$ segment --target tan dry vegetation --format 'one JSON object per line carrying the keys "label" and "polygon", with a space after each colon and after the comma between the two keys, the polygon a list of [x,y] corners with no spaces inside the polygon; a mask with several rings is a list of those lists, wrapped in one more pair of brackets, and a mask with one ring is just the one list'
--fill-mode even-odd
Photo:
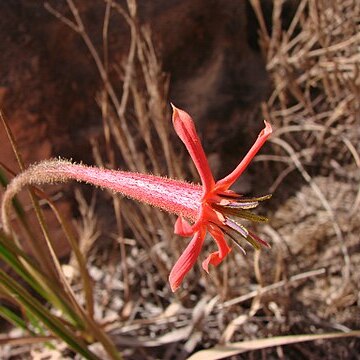
{"label": "tan dry vegetation", "polygon": [[[360,13],[356,2],[325,2],[301,1],[288,30],[282,30],[281,17],[281,2],[275,2],[271,34],[261,25],[261,45],[274,90],[263,106],[264,117],[271,121],[276,130],[272,139],[272,154],[259,156],[258,160],[269,162],[266,169],[274,180],[272,187],[276,205],[269,224],[256,230],[272,241],[272,250],[256,255],[250,250],[246,258],[234,251],[226,263],[216,269],[207,277],[197,269],[188,276],[184,287],[174,299],[169,301],[167,290],[151,268],[160,266],[148,260],[147,249],[157,252],[167,271],[176,258],[176,253],[168,252],[169,244],[179,243],[171,233],[171,223],[165,237],[160,232],[150,247],[131,249],[128,270],[131,278],[141,277],[141,289],[137,292],[131,283],[132,301],[136,299],[137,308],[130,310],[130,318],[138,317],[124,327],[115,321],[110,327],[121,345],[152,347],[181,340],[182,346],[166,346],[165,354],[180,358],[200,347],[206,347],[219,343],[291,333],[305,333],[355,329],[359,327],[359,277],[356,270],[359,264],[359,219],[358,215],[359,199],[359,99],[359,24],[354,19],[354,14]],[[345,354],[350,357],[355,356],[358,343],[345,341],[336,343],[312,344],[313,359],[324,353]],[[295,346],[287,351],[277,348],[278,356],[309,356],[309,344]],[[261,24],[264,20],[255,0],[252,4]],[[139,263],[146,268],[145,273],[139,269]],[[152,210],[148,215],[156,219]]]}
{"label": "tan dry vegetation", "polygon": [[[272,93],[262,105],[263,116],[273,124],[275,130],[268,153],[259,155],[253,177],[263,186],[265,176],[272,180],[271,191],[275,196],[265,211],[271,220],[266,226],[257,226],[256,231],[272,243],[272,249],[258,252],[249,249],[246,257],[234,250],[225,262],[207,276],[198,267],[189,273],[182,289],[173,296],[167,282],[167,275],[187,241],[173,235],[173,218],[157,210],[125,200],[111,194],[97,194],[95,203],[88,204],[84,198],[77,194],[82,220],[79,224],[80,246],[87,255],[95,290],[95,314],[128,359],[183,359],[196,350],[230,342],[288,334],[319,333],[337,331],[344,332],[360,328],[359,267],[360,149],[360,6],[357,1],[328,1],[300,0],[288,28],[283,26],[281,14],[283,1],[275,1],[270,22],[264,16],[259,1],[251,0],[251,4],[259,22],[261,47],[272,86]],[[121,162],[131,171],[149,172],[179,178],[196,178],[195,170],[182,160],[188,155],[177,153],[167,103],[169,81],[163,70],[151,40],[151,32],[138,23],[135,2],[129,0],[127,9],[112,1],[105,1],[106,10],[102,28],[105,53],[99,55],[86,30],[74,2],[67,0],[73,18],[65,18],[53,8],[48,9],[81,36],[96,63],[103,85],[98,93],[97,101],[102,113],[104,135],[102,142],[92,141],[94,159],[98,165],[114,168]],[[358,338],[334,341],[317,342],[257,351],[241,356],[251,358],[356,358],[360,345]],[[121,66],[110,63],[107,57],[109,15],[116,12],[128,25],[131,38],[128,56]],[[74,288],[78,288],[76,271],[71,273]],[[104,238],[113,238],[114,242],[103,242]]]}

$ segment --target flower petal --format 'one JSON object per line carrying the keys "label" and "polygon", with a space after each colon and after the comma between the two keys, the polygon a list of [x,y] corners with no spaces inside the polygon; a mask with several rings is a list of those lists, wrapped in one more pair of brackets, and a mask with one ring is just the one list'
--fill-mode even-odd
{"label": "flower petal", "polygon": [[228,175],[222,179],[217,182],[215,186],[218,191],[224,191],[228,189],[240,176],[260,149],[271,134],[272,132],[272,127],[268,122],[264,121],[265,127],[260,133],[257,139],[251,148],[237,167]]}
{"label": "flower petal", "polygon": [[204,227],[194,234],[192,239],[180,257],[175,264],[170,273],[169,277],[169,281],[172,291],[175,292],[178,288],[186,275],[189,271],[194,265],[199,255],[204,241],[206,230]]}
{"label": "flower petal", "polygon": [[192,235],[193,235],[194,231],[193,228],[188,221],[186,221],[183,217],[179,216],[176,221],[174,227],[174,233],[181,236],[188,237]]}
{"label": "flower petal", "polygon": [[216,266],[220,264],[231,250],[226,241],[222,232],[222,231],[217,228],[213,227],[209,227],[208,229],[210,233],[216,242],[219,250],[210,254],[202,263],[202,266],[204,270],[208,273],[209,273],[208,266],[209,268],[209,264]]}
{"label": "flower petal", "polygon": [[179,109],[172,105],[173,110],[173,114],[172,119],[174,128],[177,134],[185,145],[193,161],[200,176],[203,187],[203,195],[210,191],[213,187],[215,183],[214,179],[212,174],[205,154],[199,138],[197,134],[195,126],[193,121],[189,114],[184,111]]}

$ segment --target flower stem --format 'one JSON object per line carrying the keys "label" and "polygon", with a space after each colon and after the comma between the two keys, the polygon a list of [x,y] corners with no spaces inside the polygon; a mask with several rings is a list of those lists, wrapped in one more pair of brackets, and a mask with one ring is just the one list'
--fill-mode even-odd
{"label": "flower stem", "polygon": [[5,191],[2,203],[1,215],[5,232],[10,233],[10,224],[9,215],[11,207],[11,200],[24,186],[31,185],[37,185],[61,182],[66,182],[70,180],[74,180],[87,183],[114,191],[133,199],[159,208],[171,213],[184,217],[195,222],[201,201],[202,191],[201,186],[192,184],[182,181],[170,179],[152,175],[105,169],[76,164],[63,160],[50,160],[41,162],[30,167],[13,179]]}

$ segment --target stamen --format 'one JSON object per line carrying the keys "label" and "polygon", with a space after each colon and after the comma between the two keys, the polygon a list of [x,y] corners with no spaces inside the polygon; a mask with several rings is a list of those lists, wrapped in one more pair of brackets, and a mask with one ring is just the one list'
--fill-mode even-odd
{"label": "stamen", "polygon": [[264,223],[268,222],[268,218],[265,217],[260,215],[255,214],[251,212],[247,209],[240,208],[227,206],[223,206],[218,204],[212,204],[213,208],[218,211],[224,214],[229,216],[233,216],[251,221],[256,222]]}
{"label": "stamen", "polygon": [[252,202],[261,202],[270,199],[272,196],[272,194],[267,194],[262,196],[256,197],[242,197],[237,201]]}
{"label": "stamen", "polygon": [[246,255],[246,251],[241,245],[237,239],[237,238],[233,236],[230,232],[224,229],[221,230],[225,233],[225,235],[229,237],[233,242],[241,251],[244,255]]}
{"label": "stamen", "polygon": [[212,223],[212,225],[217,227],[236,245],[241,251],[245,256],[246,254],[246,250],[242,247],[237,238],[238,233],[236,230],[236,235],[232,234],[232,230],[227,227],[223,226],[219,226],[218,224]]}
{"label": "stamen", "polygon": [[221,198],[222,199],[218,202],[213,204],[228,208],[235,208],[244,209],[244,210],[256,208],[259,204],[259,203],[268,199],[273,195],[270,194],[259,197],[250,198],[248,197],[243,197],[239,194],[238,197],[227,197],[226,194],[220,194]]}
{"label": "stamen", "polygon": [[259,204],[257,201],[253,202],[242,202],[238,201],[236,202],[229,202],[228,204],[224,205],[220,203],[220,205],[231,208],[251,209],[256,208]]}
{"label": "stamen", "polygon": [[249,237],[250,237],[259,243],[269,248],[271,248],[270,244],[264,240],[262,239],[258,236],[250,231],[249,232]]}
{"label": "stamen", "polygon": [[228,226],[231,229],[235,231],[240,234],[240,235],[246,239],[248,238],[249,232],[248,231],[243,225],[239,224],[232,219],[226,217],[224,223],[224,225]]}
{"label": "stamen", "polygon": [[246,241],[252,245],[256,250],[260,250],[261,247],[260,246],[258,242],[249,234],[247,238],[246,237]]}
{"label": "stamen", "polygon": [[[257,236],[251,232],[248,231],[243,225],[239,224],[235,221],[232,219],[226,218],[224,225],[228,226],[230,229],[238,233],[243,237],[244,237],[246,241],[252,245],[256,250],[260,250],[261,246],[259,245],[263,245],[267,247],[271,246],[265,241],[261,239]],[[234,240],[234,239],[231,235],[231,239]],[[236,240],[235,242],[238,244]]]}

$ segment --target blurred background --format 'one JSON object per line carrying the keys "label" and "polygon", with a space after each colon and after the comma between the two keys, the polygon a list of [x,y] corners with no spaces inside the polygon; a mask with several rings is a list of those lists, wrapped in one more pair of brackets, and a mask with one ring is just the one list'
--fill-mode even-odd
{"label": "blurred background", "polygon": [[[45,159],[60,157],[109,168],[145,172],[198,182],[197,174],[182,144],[172,129],[170,102],[190,113],[194,119],[214,174],[219,179],[233,169],[251,146],[266,119],[274,126],[274,134],[233,189],[254,196],[273,193],[273,197],[259,211],[270,218],[269,224],[255,226],[256,232],[269,242],[273,248],[258,252],[249,248],[246,257],[235,249],[221,266],[212,269],[209,276],[198,266],[188,274],[182,288],[175,294],[171,293],[167,280],[168,273],[189,240],[173,235],[174,218],[157,210],[84,185],[73,185],[44,187],[76,234],[82,252],[86,259],[94,289],[94,315],[128,359],[184,359],[194,352],[220,344],[290,334],[314,334],[337,331],[346,332],[360,328],[360,276],[357,270],[360,263],[360,186],[360,4],[355,0],[214,1],[210,0],[132,1],[22,1],[0,2],[0,103],[26,165]],[[274,347],[248,352],[235,358],[356,359],[360,348],[359,339],[350,338]],[[58,255],[75,292],[80,292],[79,273],[72,251],[51,209],[43,207]],[[38,345],[9,346],[3,349],[2,357],[12,359],[44,354],[50,350]],[[5,132],[0,128],[0,159],[10,174],[20,172]],[[26,196],[22,200],[33,227],[38,227]],[[214,242],[207,240],[200,261],[215,247]],[[5,321],[1,324],[3,335],[13,331]],[[57,353],[64,355],[60,346]]]}

